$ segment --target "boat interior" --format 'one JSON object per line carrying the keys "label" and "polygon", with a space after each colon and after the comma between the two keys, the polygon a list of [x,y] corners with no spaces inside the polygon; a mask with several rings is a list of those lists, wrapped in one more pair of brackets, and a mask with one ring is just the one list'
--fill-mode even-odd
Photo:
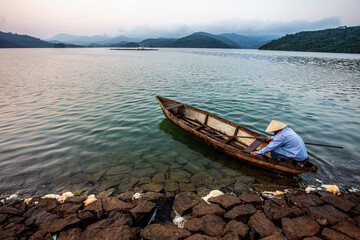
{"label": "boat interior", "polygon": [[[253,151],[259,150],[267,146],[268,142],[265,142],[265,137],[236,124],[209,113],[178,102],[168,101],[161,99],[164,106],[170,112],[180,121],[184,123],[193,129],[206,136],[224,144],[234,147],[246,153],[249,153]],[[260,160],[285,166],[291,168],[310,168],[315,166],[306,160],[300,163],[289,159],[283,159],[280,161],[272,159],[269,152],[263,157],[258,159]]]}

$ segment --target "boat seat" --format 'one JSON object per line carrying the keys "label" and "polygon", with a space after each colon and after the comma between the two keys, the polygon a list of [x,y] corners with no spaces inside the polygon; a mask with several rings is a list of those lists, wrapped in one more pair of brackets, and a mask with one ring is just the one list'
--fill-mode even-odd
{"label": "boat seat", "polygon": [[165,108],[168,110],[169,110],[183,106],[185,105],[183,104],[178,104],[168,107]]}
{"label": "boat seat", "polygon": [[257,139],[252,143],[248,146],[248,147],[244,149],[244,152],[249,153],[253,152],[260,144],[262,144],[263,141],[262,141],[258,139]]}

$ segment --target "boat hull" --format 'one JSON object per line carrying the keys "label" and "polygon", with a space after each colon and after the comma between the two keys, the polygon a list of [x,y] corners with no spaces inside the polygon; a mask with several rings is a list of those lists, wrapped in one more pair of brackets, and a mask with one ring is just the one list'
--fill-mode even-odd
{"label": "boat hull", "polygon": [[[236,127],[240,128],[251,136],[254,136],[254,138],[261,136],[260,135],[239,125],[202,110],[168,99],[156,96],[156,98],[159,103],[164,114],[166,118],[182,131],[204,143],[211,147],[242,161],[267,169],[278,172],[297,175],[306,172],[316,172],[317,168],[311,169],[310,170],[306,168],[294,167],[290,167],[293,165],[288,165],[285,163],[280,164],[267,156],[261,157],[253,157],[243,149],[223,142],[218,139],[209,136],[199,131],[185,122],[170,110],[169,107],[165,106],[164,101],[173,102],[173,106],[180,105],[189,111],[193,111],[198,112],[201,114],[206,114],[212,118],[214,118],[232,127]],[[266,143],[262,144],[266,146]],[[264,146],[260,146],[261,149]]]}

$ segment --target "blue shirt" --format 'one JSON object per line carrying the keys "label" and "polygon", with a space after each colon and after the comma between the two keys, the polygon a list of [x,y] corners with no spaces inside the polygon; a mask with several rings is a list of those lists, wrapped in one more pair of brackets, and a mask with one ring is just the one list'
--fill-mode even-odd
{"label": "blue shirt", "polygon": [[302,161],[308,158],[306,148],[304,143],[300,136],[295,133],[291,128],[287,127],[279,131],[275,136],[271,137],[272,141],[264,148],[260,150],[254,152],[261,154],[261,156],[269,152],[274,152],[297,161]]}

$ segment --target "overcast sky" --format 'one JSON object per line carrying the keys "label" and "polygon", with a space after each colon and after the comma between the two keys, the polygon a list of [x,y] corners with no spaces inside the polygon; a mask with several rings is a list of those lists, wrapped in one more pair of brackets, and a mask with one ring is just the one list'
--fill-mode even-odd
{"label": "overcast sky", "polygon": [[125,35],[131,37],[153,37],[170,36],[179,37],[198,31],[204,31],[216,34],[230,32],[252,35],[283,35],[287,33],[292,33],[304,30],[313,30],[336,27],[340,25],[346,25],[351,26],[360,25],[360,0],[0,0],[0,31],[10,32],[29,35],[45,39],[60,33],[67,33],[77,35],[101,35],[106,34],[110,36]]}

